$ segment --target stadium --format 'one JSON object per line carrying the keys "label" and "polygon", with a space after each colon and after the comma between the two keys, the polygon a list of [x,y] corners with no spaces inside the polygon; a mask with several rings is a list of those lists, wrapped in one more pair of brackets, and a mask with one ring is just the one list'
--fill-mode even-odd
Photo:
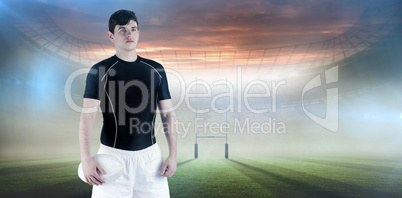
{"label": "stadium", "polygon": [[[325,29],[314,32],[310,29],[293,37],[279,34],[269,38],[269,31],[260,27],[270,25],[280,28],[295,19],[277,15],[272,9],[270,14],[258,14],[259,9],[269,9],[264,2],[258,1],[214,4],[212,0],[197,4],[174,0],[170,8],[191,10],[198,6],[207,9],[214,6],[231,11],[240,10],[236,17],[228,18],[238,24],[251,24],[238,29],[234,28],[210,30],[207,35],[210,40],[200,36],[200,44],[193,41],[194,37],[186,37],[187,32],[175,32],[184,39],[166,42],[173,47],[166,47],[164,39],[153,41],[146,33],[165,27],[159,20],[165,16],[176,16],[171,29],[181,27],[185,17],[169,13],[152,19],[145,11],[138,10],[141,30],[141,37],[137,51],[139,55],[157,61],[165,67],[177,116],[178,148],[178,170],[169,180],[171,197],[402,197],[402,104],[402,79],[400,74],[402,70],[402,3],[397,0],[379,0],[348,2],[344,1],[320,3],[307,1],[300,7],[312,9],[316,3],[340,17],[331,20],[340,30],[327,34]],[[2,91],[0,111],[0,197],[91,197],[91,187],[78,178],[77,169],[80,162],[78,136],[78,129],[86,74],[92,65],[114,54],[113,47],[106,39],[106,27],[101,34],[87,27],[87,21],[93,21],[94,26],[106,25],[107,16],[120,6],[131,7],[126,1],[116,1],[116,6],[96,5],[93,9],[107,12],[101,21],[98,13],[89,14],[81,10],[89,5],[85,3],[69,7],[63,2],[40,1],[0,1],[1,28],[0,33],[1,52],[0,85]],[[159,116],[155,124],[158,143],[167,156],[167,146]],[[102,125],[102,116],[97,116],[91,152],[96,152],[99,147],[99,136]],[[301,5],[293,1],[270,2],[270,6],[290,10]],[[204,25],[217,23],[216,13],[204,12]],[[243,43],[239,34],[253,28],[258,34]],[[310,16],[304,25],[308,28],[323,23],[320,18]],[[137,6],[142,9],[160,8],[156,4],[140,2]],[[240,43],[220,45],[220,40],[229,41],[233,37]],[[163,29],[155,35],[171,40]],[[191,26],[191,31],[206,31],[206,27]],[[260,18],[253,21],[246,18],[249,13]],[[261,18],[268,21],[259,24]],[[296,31],[284,28],[284,32]]]}

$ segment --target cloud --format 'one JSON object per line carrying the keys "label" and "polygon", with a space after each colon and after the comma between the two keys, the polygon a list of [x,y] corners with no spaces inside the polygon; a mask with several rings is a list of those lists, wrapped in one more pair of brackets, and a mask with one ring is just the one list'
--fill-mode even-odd
{"label": "cloud", "polygon": [[303,43],[327,39],[344,32],[356,22],[366,6],[366,3],[354,4],[351,6],[344,2],[330,1],[308,1],[304,3],[300,1],[217,1],[185,2],[175,0],[161,15],[161,23],[157,26],[148,26],[141,36],[143,41],[149,41],[148,44],[160,45],[168,47],[203,49],[212,48],[218,49],[220,48],[224,49],[228,46],[240,49],[248,48],[247,49]]}
{"label": "cloud", "polygon": [[[139,45],[144,48],[192,49],[196,50],[251,49],[290,45],[311,42],[331,38],[344,32],[356,22],[367,6],[366,1],[327,0],[323,1],[274,0],[269,1],[261,0],[245,1],[241,0],[223,1],[207,0],[195,1],[172,0],[167,2],[162,0],[129,2],[125,1],[102,2],[92,1],[52,1],[42,0],[39,2],[29,2],[33,5],[28,7],[33,7],[49,14],[54,21],[66,32],[82,40],[106,44],[109,42],[106,36],[108,17],[115,11],[122,8],[134,10],[137,14],[141,29],[140,41]],[[27,8],[20,8],[21,13]]]}

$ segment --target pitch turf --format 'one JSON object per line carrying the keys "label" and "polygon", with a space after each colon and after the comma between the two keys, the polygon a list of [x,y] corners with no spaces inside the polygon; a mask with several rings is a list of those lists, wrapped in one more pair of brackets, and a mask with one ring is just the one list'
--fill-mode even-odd
{"label": "pitch turf", "polygon": [[[182,160],[178,163],[178,169],[174,177],[169,179],[170,188],[172,197],[402,197],[402,163],[392,160],[357,159],[314,157],[305,158],[285,157],[267,157],[262,159],[252,158],[235,158],[229,159],[205,158]],[[44,160],[5,162],[0,163],[0,197],[90,197],[92,187],[80,181],[76,173],[79,161],[75,159],[58,159],[56,160]]]}

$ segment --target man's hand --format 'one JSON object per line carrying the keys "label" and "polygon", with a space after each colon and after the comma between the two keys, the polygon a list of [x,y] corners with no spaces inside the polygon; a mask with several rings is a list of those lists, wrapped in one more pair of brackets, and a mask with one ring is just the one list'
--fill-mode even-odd
{"label": "man's hand", "polygon": [[82,165],[84,176],[88,184],[93,185],[101,185],[105,183],[105,182],[100,176],[97,171],[98,169],[102,174],[106,174],[106,173],[97,161],[91,158],[88,159],[83,161],[82,160]]}
{"label": "man's hand", "polygon": [[171,177],[176,172],[177,166],[177,161],[175,157],[173,157],[169,156],[165,161],[162,168],[160,175],[167,177]]}

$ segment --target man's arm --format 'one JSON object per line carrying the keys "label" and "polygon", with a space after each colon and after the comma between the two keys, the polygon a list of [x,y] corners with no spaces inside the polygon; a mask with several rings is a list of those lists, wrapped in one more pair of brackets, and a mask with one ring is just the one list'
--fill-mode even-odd
{"label": "man's arm", "polygon": [[169,148],[169,155],[165,161],[163,165],[163,167],[160,174],[167,177],[171,177],[175,172],[177,168],[177,142],[176,119],[176,115],[173,109],[172,99],[165,99],[167,100],[162,100],[158,102],[159,108],[161,115],[161,119],[163,123],[165,135],[166,136]]}
{"label": "man's arm", "polygon": [[106,182],[99,176],[99,175],[96,171],[97,169],[104,174],[106,173],[102,168],[97,161],[93,160],[90,154],[91,142],[93,134],[93,130],[100,101],[94,99],[84,98],[83,103],[83,108],[80,119],[79,132],[79,139],[80,147],[81,159],[83,170],[84,175],[89,185],[100,185]]}

